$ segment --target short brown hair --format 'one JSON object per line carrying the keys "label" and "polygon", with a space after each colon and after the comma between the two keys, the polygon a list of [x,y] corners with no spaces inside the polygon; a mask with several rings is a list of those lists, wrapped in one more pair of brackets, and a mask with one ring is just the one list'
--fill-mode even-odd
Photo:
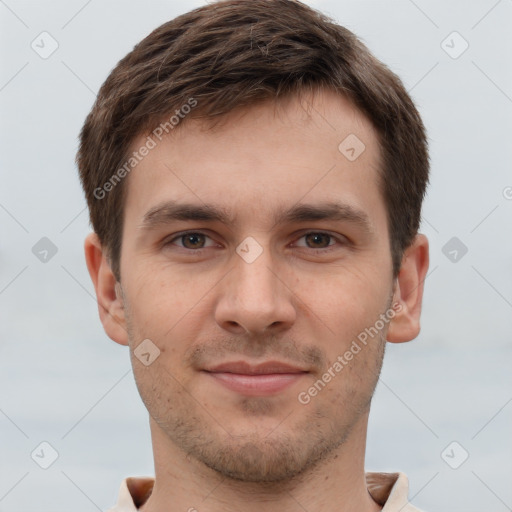
{"label": "short brown hair", "polygon": [[419,114],[400,79],[372,55],[364,44],[351,32],[324,15],[300,2],[292,0],[229,0],[213,3],[191,11],[160,26],[138,44],[116,66],[103,84],[81,131],[77,162],[90,213],[91,223],[107,253],[114,275],[120,282],[120,258],[125,190],[123,177],[130,170],[125,166],[114,181],[115,173],[130,158],[128,152],[137,136],[150,134],[157,125],[194,99],[197,105],[187,117],[204,117],[211,120],[240,107],[246,107],[265,100],[279,100],[305,90],[327,87],[350,99],[371,121],[379,138],[383,166],[378,175],[380,189],[386,205],[394,276],[398,275],[404,250],[411,244],[419,228],[422,203],[428,181],[429,159],[425,129]]}

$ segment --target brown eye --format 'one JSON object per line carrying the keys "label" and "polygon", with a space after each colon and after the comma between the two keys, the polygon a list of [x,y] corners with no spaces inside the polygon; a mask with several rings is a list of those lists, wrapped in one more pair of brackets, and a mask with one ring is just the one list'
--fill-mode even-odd
{"label": "brown eye", "polygon": [[328,247],[332,238],[330,234],[318,232],[320,233],[310,233],[305,235],[308,245],[311,244],[311,248],[315,248],[315,249]]}
{"label": "brown eye", "polygon": [[183,232],[175,236],[164,243],[164,246],[176,246],[181,249],[197,252],[199,253],[202,249],[207,249],[215,245],[213,240],[207,235],[201,232],[194,232]]}
{"label": "brown eye", "polygon": [[178,238],[182,241],[184,247],[188,249],[199,249],[204,247],[205,240],[205,235],[198,233],[188,233]]}

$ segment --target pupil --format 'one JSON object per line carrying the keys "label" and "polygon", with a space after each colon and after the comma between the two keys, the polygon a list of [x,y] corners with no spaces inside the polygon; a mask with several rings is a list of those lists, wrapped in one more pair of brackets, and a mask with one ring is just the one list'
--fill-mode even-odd
{"label": "pupil", "polygon": [[191,248],[196,248],[198,240],[199,242],[200,240],[201,234],[191,234],[191,235],[184,236],[186,241],[185,246],[186,246],[190,243],[193,247]]}
{"label": "pupil", "polygon": [[[325,234],[319,233],[314,233],[316,234],[311,234],[307,236],[312,238],[313,240],[313,243],[316,244],[321,243],[321,239],[324,238],[324,241],[328,239],[329,237],[330,236]],[[326,244],[323,244],[323,247],[326,247],[328,244],[328,242],[326,246]]]}

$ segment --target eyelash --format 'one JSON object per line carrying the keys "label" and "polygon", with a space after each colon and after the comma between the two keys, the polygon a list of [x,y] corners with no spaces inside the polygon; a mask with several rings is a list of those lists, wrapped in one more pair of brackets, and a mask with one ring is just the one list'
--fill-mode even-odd
{"label": "eyelash", "polygon": [[[176,235],[164,242],[164,247],[171,245],[174,245],[173,242],[182,238],[188,235],[196,234],[197,235],[202,235],[211,239],[211,237],[202,231],[185,231],[187,232],[182,232]],[[304,238],[308,235],[314,234],[325,235],[336,241],[340,245],[347,245],[348,242],[342,240],[329,232],[319,231],[309,231],[302,234],[298,239]],[[325,254],[335,249],[336,244],[333,244],[326,247],[317,249],[305,247],[300,247],[303,249],[307,249],[315,254]],[[189,249],[181,246],[177,246],[178,248],[191,253],[199,255],[211,247],[205,247],[197,249]]]}

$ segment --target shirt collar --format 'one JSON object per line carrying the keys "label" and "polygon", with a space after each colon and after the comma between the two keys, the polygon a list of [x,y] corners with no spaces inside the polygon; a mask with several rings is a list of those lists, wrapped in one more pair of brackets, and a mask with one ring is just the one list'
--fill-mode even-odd
{"label": "shirt collar", "polygon": [[[367,488],[372,497],[379,505],[383,506],[382,512],[422,512],[413,506],[408,502],[408,480],[406,475],[400,472],[394,473],[368,472],[366,474]],[[136,512],[148,499],[152,491],[154,483],[154,477],[127,477],[121,484],[117,504],[107,512]]]}

